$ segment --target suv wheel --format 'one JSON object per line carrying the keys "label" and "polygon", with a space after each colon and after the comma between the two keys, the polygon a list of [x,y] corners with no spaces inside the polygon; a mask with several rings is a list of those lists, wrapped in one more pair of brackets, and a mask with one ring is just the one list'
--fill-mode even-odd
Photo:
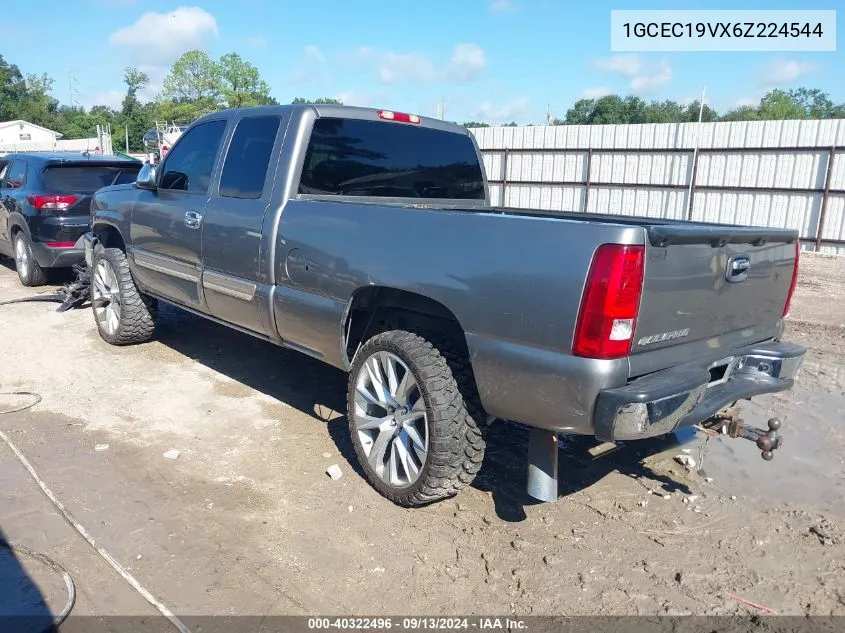
{"label": "suv wheel", "polygon": [[377,491],[395,503],[405,506],[420,506],[454,495],[472,480],[484,453],[469,445],[468,424],[472,423],[463,397],[449,364],[437,348],[421,336],[400,330],[392,330],[374,336],[360,349],[351,369],[348,389],[347,416],[355,452],[368,480]]}
{"label": "suv wheel", "polygon": [[154,333],[158,301],[139,292],[132,277],[125,254],[118,248],[100,248],[94,252],[91,291],[91,303],[100,336],[107,342],[113,345],[126,345],[142,343],[150,340]]}
{"label": "suv wheel", "polygon": [[31,287],[40,286],[45,284],[47,280],[46,270],[42,268],[34,258],[29,240],[22,231],[18,231],[15,235],[14,240],[14,248],[16,269],[21,282],[24,286]]}

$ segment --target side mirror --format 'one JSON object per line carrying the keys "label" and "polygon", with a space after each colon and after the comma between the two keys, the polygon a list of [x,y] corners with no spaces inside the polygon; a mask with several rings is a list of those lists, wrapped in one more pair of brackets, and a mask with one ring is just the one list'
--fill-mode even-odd
{"label": "side mirror", "polygon": [[137,174],[135,185],[138,189],[155,190],[156,188],[156,169],[154,165],[150,164],[144,164]]}

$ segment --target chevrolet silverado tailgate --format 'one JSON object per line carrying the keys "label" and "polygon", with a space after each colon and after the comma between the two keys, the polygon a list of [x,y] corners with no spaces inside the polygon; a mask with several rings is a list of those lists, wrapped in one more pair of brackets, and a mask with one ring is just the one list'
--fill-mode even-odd
{"label": "chevrolet silverado tailgate", "polygon": [[[647,233],[643,290],[631,353],[632,373],[636,373],[638,354],[697,342],[695,354],[714,355],[741,342],[748,344],[769,338],[777,331],[789,295],[796,263],[797,232],[791,230],[713,225],[678,224],[645,226]],[[686,359],[664,352],[657,363],[638,364],[642,370],[652,370]]]}

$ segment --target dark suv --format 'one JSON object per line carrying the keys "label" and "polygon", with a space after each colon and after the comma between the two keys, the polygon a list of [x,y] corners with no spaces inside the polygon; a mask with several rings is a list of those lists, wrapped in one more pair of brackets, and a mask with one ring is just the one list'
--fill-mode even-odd
{"label": "dark suv", "polygon": [[84,260],[84,249],[80,238],[88,230],[90,217],[90,201],[93,193],[104,186],[134,182],[142,162],[115,156],[90,155],[68,152],[51,153],[14,153],[0,157],[0,253],[14,257],[21,282],[26,286],[37,286],[46,283],[46,269],[68,267]]}

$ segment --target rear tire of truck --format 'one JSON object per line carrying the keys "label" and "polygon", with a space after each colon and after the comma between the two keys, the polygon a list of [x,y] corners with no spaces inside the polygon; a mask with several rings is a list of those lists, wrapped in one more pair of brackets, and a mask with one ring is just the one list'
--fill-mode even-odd
{"label": "rear tire of truck", "polygon": [[473,442],[477,429],[449,363],[439,350],[423,337],[403,330],[391,330],[375,335],[361,347],[352,365],[348,384],[347,417],[355,453],[368,481],[378,492],[398,505],[409,507],[420,506],[453,496],[470,483],[479,469],[483,458],[483,441]]}
{"label": "rear tire of truck", "polygon": [[95,250],[92,267],[91,286],[91,303],[100,338],[113,345],[129,345],[147,342],[153,337],[157,315],[157,300],[141,293],[138,289],[131,274],[125,253],[117,248],[102,248]]}
{"label": "rear tire of truck", "polygon": [[13,238],[16,268],[19,278],[23,286],[30,287],[35,287],[44,285],[47,281],[47,271],[38,264],[33,254],[30,241],[22,231],[18,231]]}

